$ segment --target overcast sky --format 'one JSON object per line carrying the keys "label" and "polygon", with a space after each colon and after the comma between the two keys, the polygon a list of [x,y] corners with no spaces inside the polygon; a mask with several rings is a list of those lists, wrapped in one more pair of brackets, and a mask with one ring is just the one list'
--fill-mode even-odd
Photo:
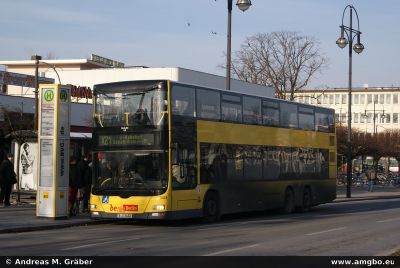
{"label": "overcast sky", "polygon": [[[0,33],[0,60],[27,60],[34,54],[45,56],[51,54],[58,59],[86,58],[92,53],[123,62],[128,66],[142,65],[152,67],[182,67],[222,75],[226,72],[217,66],[225,63],[227,16],[226,0],[94,0],[1,0]],[[253,0],[251,8],[243,13],[234,6],[232,30],[232,50],[237,50],[246,37],[259,33],[266,33],[276,31],[296,31],[303,35],[312,36],[320,42],[321,51],[330,61],[329,67],[311,81],[310,88],[322,87],[346,87],[348,82],[348,50],[338,48],[335,42],[339,36],[343,10],[348,3],[354,5],[359,15],[362,40],[366,50],[360,55],[353,53],[353,86],[400,86],[400,77],[399,73],[400,53],[396,50],[400,45],[400,0],[356,0],[352,1],[338,0]],[[345,24],[348,24],[349,13],[345,13]]]}

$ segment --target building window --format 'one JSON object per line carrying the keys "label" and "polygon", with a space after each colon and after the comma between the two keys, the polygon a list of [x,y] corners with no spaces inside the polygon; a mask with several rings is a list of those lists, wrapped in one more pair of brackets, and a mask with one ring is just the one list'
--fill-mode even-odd
{"label": "building window", "polygon": [[336,94],[335,97],[335,104],[340,104],[340,95]]}
{"label": "building window", "polygon": [[382,115],[383,121],[386,117],[386,123],[390,123],[391,121],[391,114],[384,114],[386,115]]}
{"label": "building window", "polygon": [[334,104],[334,95],[329,95],[329,104]]}
{"label": "building window", "polygon": [[360,96],[360,104],[365,104],[365,96],[366,95],[362,94]]}
{"label": "building window", "polygon": [[398,113],[393,113],[393,122],[394,124],[398,124],[398,118],[399,120]]}
{"label": "building window", "polygon": [[379,97],[379,102],[380,104],[384,104],[385,95],[384,94],[380,94]]}
{"label": "building window", "polygon": [[359,104],[359,96],[360,95],[356,94],[355,93],[353,103],[355,104]]}
{"label": "building window", "polygon": [[398,104],[398,94],[393,94],[393,104]]}
{"label": "building window", "polygon": [[309,96],[305,96],[304,99],[304,103],[305,103],[309,104],[310,102],[310,97]]}
{"label": "building window", "polygon": [[347,119],[346,121],[347,117],[347,113],[343,113],[341,114],[341,118],[340,122],[342,123],[346,123]]}
{"label": "building window", "polygon": [[372,119],[373,115],[371,113],[367,113],[367,123],[372,123]]}
{"label": "building window", "polygon": [[365,123],[365,114],[361,113],[360,114],[360,123]]}
{"label": "building window", "polygon": [[346,104],[347,102],[347,95],[346,94],[342,94],[341,96],[342,100],[342,104]]}
{"label": "building window", "polygon": [[353,119],[354,123],[358,123],[358,116],[359,114],[358,113],[354,113],[353,115]]}
{"label": "building window", "polygon": [[378,103],[378,100],[379,96],[380,95],[377,94],[373,95],[374,99],[374,103]]}
{"label": "building window", "polygon": [[324,95],[323,98],[323,104],[328,104],[328,97],[329,99],[328,95]]}
{"label": "building window", "polygon": [[317,104],[321,104],[322,102],[322,95],[319,95],[317,98]]}
{"label": "building window", "polygon": [[386,94],[386,104],[391,104],[391,94]]}
{"label": "building window", "polygon": [[367,104],[371,104],[372,102],[372,95],[371,94],[367,94]]}
{"label": "building window", "polygon": [[[376,118],[379,123],[385,123],[385,115],[380,114],[376,114]],[[390,121],[390,117],[389,115],[389,119]]]}

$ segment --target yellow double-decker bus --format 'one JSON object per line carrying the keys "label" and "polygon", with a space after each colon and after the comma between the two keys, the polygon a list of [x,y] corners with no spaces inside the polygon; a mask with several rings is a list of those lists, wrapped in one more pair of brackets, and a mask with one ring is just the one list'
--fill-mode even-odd
{"label": "yellow double-decker bus", "polygon": [[202,217],[209,221],[215,221],[223,214],[280,208],[287,214],[297,209],[307,211],[313,206],[332,201],[336,196],[336,140],[334,124],[334,110],[271,98],[183,84],[166,80],[152,81],[131,81],[94,85],[93,173],[94,181],[90,201],[92,218],[156,219],[179,219],[195,217]]}

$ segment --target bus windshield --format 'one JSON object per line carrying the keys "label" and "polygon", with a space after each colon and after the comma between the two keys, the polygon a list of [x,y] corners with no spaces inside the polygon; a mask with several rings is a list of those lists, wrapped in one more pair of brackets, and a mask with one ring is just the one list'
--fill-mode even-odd
{"label": "bus windshield", "polygon": [[166,96],[165,92],[158,87],[152,87],[150,88],[136,88],[133,90],[129,88],[121,90],[120,88],[113,90],[112,88],[105,90],[97,90],[95,94],[95,108],[94,119],[96,127],[119,127],[142,126],[154,126],[154,127],[163,125],[165,120],[166,108],[165,102]]}
{"label": "bus windshield", "polygon": [[111,152],[99,152],[95,154],[96,169],[94,170],[95,176],[95,180],[93,189],[93,193],[112,195],[150,195],[164,193],[167,187],[167,174],[164,173],[166,162],[166,156],[164,152],[150,152],[120,151],[115,151]]}

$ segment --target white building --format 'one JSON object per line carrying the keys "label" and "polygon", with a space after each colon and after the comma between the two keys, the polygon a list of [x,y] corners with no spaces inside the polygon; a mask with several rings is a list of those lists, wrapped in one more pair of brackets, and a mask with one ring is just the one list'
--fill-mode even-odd
{"label": "white building", "polygon": [[[92,90],[95,84],[123,81],[138,80],[168,80],[180,82],[188,84],[214,88],[219,89],[225,89],[225,77],[178,67],[153,68],[141,67],[119,67],[115,68],[115,66],[124,66],[124,64],[92,54],[90,59],[62,60],[44,60],[39,63],[39,75],[43,77],[53,78],[56,83],[66,84],[70,84],[78,90],[76,95],[72,90],[72,96],[77,95],[71,100],[74,102],[90,102],[91,96],[89,98],[82,93],[88,90]],[[251,94],[272,97],[274,96],[274,91],[272,87],[267,87],[232,79],[231,82],[231,91],[244,92]],[[7,71],[18,73],[33,75],[35,74],[35,60],[29,60],[27,61],[0,61],[0,65],[7,66]],[[7,89],[2,89],[10,95],[33,97],[34,88],[26,89],[15,86],[8,86]]]}
{"label": "white building", "polygon": [[[381,132],[387,129],[396,129],[400,128],[400,87],[367,87],[363,88],[352,88],[352,102],[351,106],[352,118],[352,127],[370,133]],[[336,119],[337,125],[347,127],[348,111],[348,88],[335,88],[324,90],[303,90],[295,93],[295,101],[305,103],[319,105],[335,109]]]}

